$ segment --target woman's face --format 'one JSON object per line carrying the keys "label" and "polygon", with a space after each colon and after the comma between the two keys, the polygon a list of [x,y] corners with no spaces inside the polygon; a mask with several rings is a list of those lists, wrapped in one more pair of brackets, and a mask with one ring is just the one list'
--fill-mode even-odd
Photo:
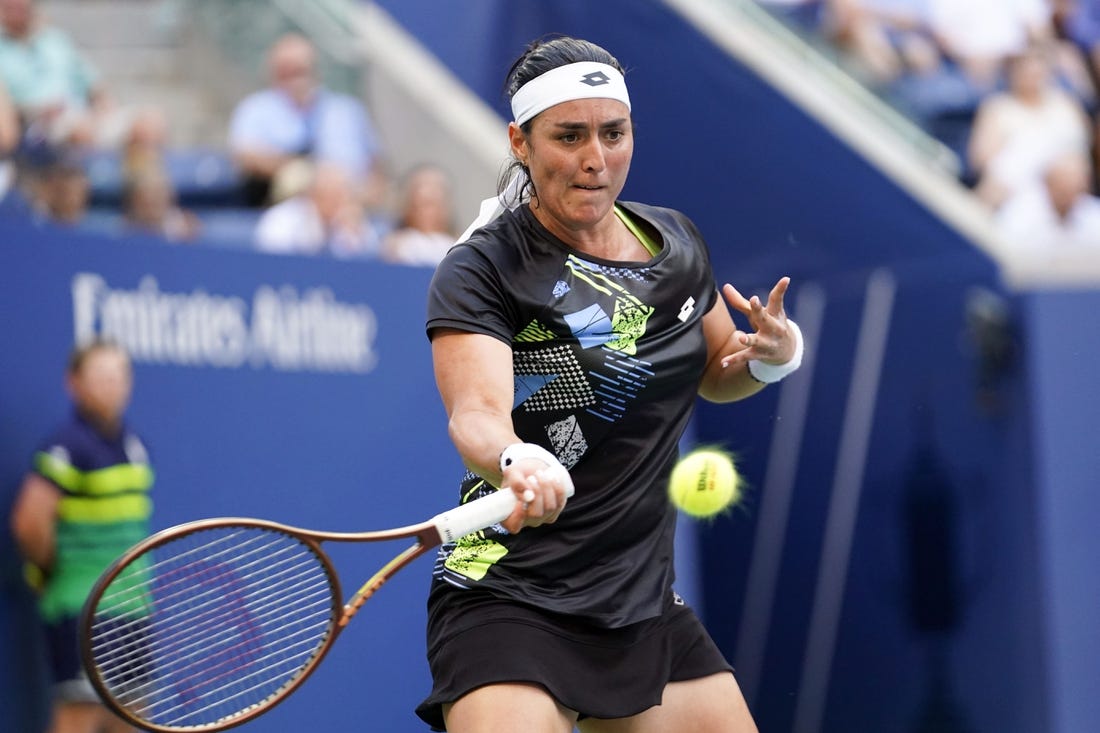
{"label": "woman's face", "polygon": [[625,185],[633,152],[633,137],[629,110],[622,102],[610,99],[584,99],[561,103],[542,112],[532,120],[530,135],[525,135],[514,123],[509,127],[513,154],[528,166],[537,197],[531,210],[546,227],[563,239],[569,239],[569,234],[592,228],[611,214],[613,205]]}

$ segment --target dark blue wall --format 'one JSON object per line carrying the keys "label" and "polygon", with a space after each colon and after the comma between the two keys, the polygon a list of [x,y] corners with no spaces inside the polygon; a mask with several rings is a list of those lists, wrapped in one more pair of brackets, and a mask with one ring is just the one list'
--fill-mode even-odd
{"label": "dark blue wall", "polygon": [[[933,730],[1046,731],[1042,601],[1034,514],[1037,498],[1032,474],[1031,425],[1020,334],[1008,332],[1014,355],[1002,360],[988,353],[971,323],[973,287],[985,279],[984,269],[947,261],[942,272],[891,270],[897,286],[862,477],[859,502],[821,730]],[[825,294],[824,331],[817,343],[807,424],[803,434],[760,677],[743,683],[757,693],[752,703],[763,729],[792,730],[797,700],[806,691],[803,676],[827,519],[833,502],[838,457],[850,391],[870,388],[851,381],[864,305],[863,292],[835,279],[814,283]],[[785,418],[777,390],[731,408],[702,407],[697,426],[702,438],[727,441],[742,452],[742,466],[755,489],[746,510],[704,529],[701,549],[709,626],[737,664],[739,631],[746,605],[747,569],[756,541],[756,521],[769,471],[781,470],[767,462],[773,432]],[[950,714],[960,727],[921,728],[924,716]],[[1004,300],[1015,320],[1014,301]]]}
{"label": "dark blue wall", "polygon": [[1038,292],[1023,298],[1023,319],[1028,337],[1026,360],[1034,412],[1033,433],[1036,458],[1033,475],[1039,494],[1034,520],[1041,543],[1037,560],[1042,570],[1044,642],[1047,651],[1052,714],[1051,731],[1091,730],[1100,718],[1100,637],[1100,576],[1096,572],[1094,559],[1100,556],[1100,535],[1097,531],[1097,519],[1100,515],[1100,442],[1097,438],[1097,417],[1100,413],[1100,384],[1095,369],[1100,352],[1100,289]]}

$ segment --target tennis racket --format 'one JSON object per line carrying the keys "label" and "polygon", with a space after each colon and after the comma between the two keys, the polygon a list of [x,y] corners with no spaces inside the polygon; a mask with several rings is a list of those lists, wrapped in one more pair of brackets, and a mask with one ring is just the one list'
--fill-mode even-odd
{"label": "tennis racket", "polygon": [[[261,715],[296,690],[314,670],[359,608],[395,573],[432,548],[505,520],[516,506],[514,491],[504,489],[410,526],[381,531],[345,533],[311,531],[257,519],[229,518],[198,520],[166,529],[135,545],[111,565],[98,580],[85,605],[81,620],[81,654],[89,679],[107,706],[131,724],[152,731],[219,731],[238,725]],[[320,545],[324,542],[375,542],[413,537],[414,543],[380,568],[345,604],[333,564]]]}

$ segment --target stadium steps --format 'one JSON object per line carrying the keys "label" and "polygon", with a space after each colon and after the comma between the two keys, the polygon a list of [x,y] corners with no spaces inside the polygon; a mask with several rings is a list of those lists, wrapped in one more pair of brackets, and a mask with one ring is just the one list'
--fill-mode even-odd
{"label": "stadium steps", "polygon": [[122,105],[150,105],[162,109],[170,123],[170,141],[176,146],[208,146],[221,144],[225,135],[225,103],[196,77],[187,51],[193,33],[179,12],[178,5],[170,0],[41,0],[38,5],[41,13],[52,24],[66,31],[102,75],[105,86],[115,101]]}

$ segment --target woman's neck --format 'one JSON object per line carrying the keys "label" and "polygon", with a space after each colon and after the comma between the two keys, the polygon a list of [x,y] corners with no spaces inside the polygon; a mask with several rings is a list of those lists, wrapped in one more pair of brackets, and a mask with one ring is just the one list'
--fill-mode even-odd
{"label": "woman's neck", "polygon": [[552,234],[571,247],[587,255],[605,260],[623,262],[644,262],[650,260],[650,254],[638,239],[620,219],[611,211],[599,222],[591,227],[572,229],[564,226],[539,210],[537,202],[530,205],[531,212],[540,223]]}

